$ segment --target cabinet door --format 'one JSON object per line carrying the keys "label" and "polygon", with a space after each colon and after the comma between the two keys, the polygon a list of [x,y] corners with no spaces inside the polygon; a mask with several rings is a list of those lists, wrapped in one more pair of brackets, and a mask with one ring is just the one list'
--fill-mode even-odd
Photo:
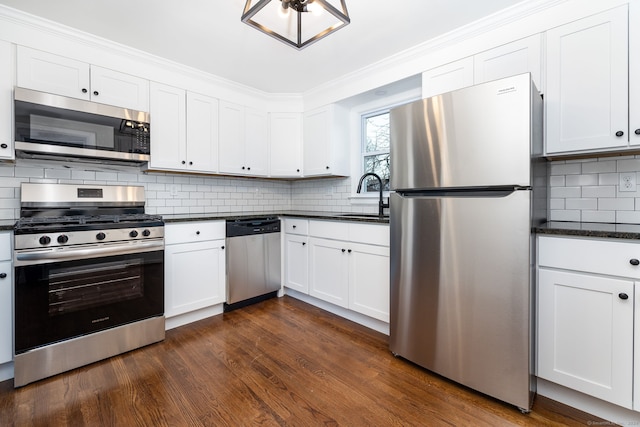
{"label": "cabinet door", "polygon": [[34,49],[18,46],[17,55],[17,85],[21,87],[75,98],[90,100],[90,81],[89,64]]}
{"label": "cabinet door", "polygon": [[219,171],[223,173],[244,174],[246,169],[244,153],[245,147],[244,141],[245,137],[244,128],[244,107],[239,105],[223,101],[220,101],[219,106]]}
{"label": "cabinet door", "polygon": [[273,177],[294,177],[301,176],[301,168],[302,122],[302,118],[300,113],[271,113],[269,123],[270,170],[269,175]]}
{"label": "cabinet door", "polygon": [[309,273],[308,263],[309,259],[308,246],[308,237],[306,236],[285,234],[285,286],[300,292],[307,294],[309,293],[308,277]]}
{"label": "cabinet door", "polygon": [[422,75],[422,97],[425,98],[466,87],[474,84],[474,68],[473,57],[468,57],[424,72]]}
{"label": "cabinet door", "polygon": [[188,92],[187,95],[187,117],[186,121],[187,145],[187,161],[188,169],[193,171],[212,172],[216,172],[218,168],[218,117],[219,111],[218,100],[207,96]]}
{"label": "cabinet door", "polygon": [[202,242],[168,245],[165,249],[165,314],[167,318],[225,302],[225,263],[224,240]]}
{"label": "cabinet door", "polygon": [[634,386],[634,390],[633,394],[634,398],[633,405],[633,409],[640,412],[640,283],[635,281],[635,304],[634,327],[634,380],[633,378]]}
{"label": "cabinet door", "polygon": [[546,89],[546,153],[553,153],[626,147],[628,142],[628,42],[627,5],[555,28],[547,32]]}
{"label": "cabinet door", "polygon": [[[629,2],[629,22],[634,24],[629,26],[629,53],[633,52],[629,57],[629,76],[633,76],[629,81],[629,95],[630,109],[629,113],[630,121],[629,125],[630,137],[630,144],[634,146],[640,145],[640,57],[637,53],[640,48],[640,27],[634,23],[640,22],[640,2]],[[640,408],[640,397],[638,397],[638,408]]]}
{"label": "cabinet door", "polygon": [[474,84],[482,83],[528,72],[531,73],[532,79],[539,91],[543,91],[541,76],[542,76],[541,63],[541,46],[542,34],[537,34],[527,38],[515,41],[481,53],[474,56]]}
{"label": "cabinet door", "polygon": [[544,269],[539,270],[539,325],[538,348],[538,376],[548,380],[627,408],[632,406],[633,354],[633,282],[607,277]]}
{"label": "cabinet door", "polygon": [[268,121],[266,112],[250,109],[246,109],[245,114],[245,157],[246,169],[245,174],[255,176],[266,176],[268,173],[268,158],[269,154],[268,139]]}
{"label": "cabinet door", "polygon": [[330,171],[330,111],[327,107],[304,114],[303,131],[303,170],[305,176],[315,176],[328,175]]}
{"label": "cabinet door", "polygon": [[13,330],[12,289],[12,284],[13,270],[11,261],[0,262],[0,364],[12,361],[13,355],[13,339],[12,334]]}
{"label": "cabinet door", "polygon": [[186,168],[186,123],[185,100],[185,91],[181,89],[152,82],[150,93],[150,113],[152,118],[151,131],[151,148],[150,167],[154,169],[166,169],[181,170]]}
{"label": "cabinet door", "polygon": [[349,247],[351,251],[349,255],[349,308],[358,312],[385,322],[389,322],[390,299],[390,259],[388,247],[383,247],[352,243]]}
{"label": "cabinet door", "polygon": [[91,66],[91,100],[97,102],[146,112],[149,111],[149,81],[138,77],[95,66]]}
{"label": "cabinet door", "polygon": [[13,131],[14,127],[13,120],[13,97],[14,75],[15,62],[14,59],[13,48],[11,44],[4,41],[0,41],[0,159],[5,160],[14,159],[13,140]]}
{"label": "cabinet door", "polygon": [[309,294],[315,297],[348,309],[348,255],[347,251],[348,243],[346,242],[314,238],[309,238],[310,259],[309,266],[310,270],[309,279]]}

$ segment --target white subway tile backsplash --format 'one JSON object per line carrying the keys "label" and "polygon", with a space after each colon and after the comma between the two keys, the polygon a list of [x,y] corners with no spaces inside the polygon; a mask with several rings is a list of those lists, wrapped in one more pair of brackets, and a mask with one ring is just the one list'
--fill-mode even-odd
{"label": "white subway tile backsplash", "polygon": [[603,173],[616,172],[617,168],[616,161],[607,159],[609,160],[595,161],[587,162],[582,164],[582,173],[590,174],[593,173]]}
{"label": "white subway tile backsplash", "polygon": [[598,209],[602,210],[629,211],[633,211],[635,207],[635,200],[632,198],[599,198],[598,201]]}
{"label": "white subway tile backsplash", "polygon": [[568,187],[575,186],[579,186],[598,185],[598,174],[581,174],[579,175],[567,175],[565,181],[565,185]]}
{"label": "white subway tile backsplash", "polygon": [[567,199],[566,202],[565,209],[570,210],[596,210],[598,207],[598,199],[592,198],[580,198],[578,199]]}
{"label": "white subway tile backsplash", "polygon": [[581,211],[577,210],[550,210],[549,215],[549,219],[552,221],[581,221]]}
{"label": "white subway tile backsplash", "polygon": [[612,223],[616,222],[616,211],[596,210],[583,210],[582,213],[581,220],[585,222],[593,222]]}
{"label": "white subway tile backsplash", "polygon": [[558,175],[556,176],[550,176],[549,179],[549,186],[552,187],[564,187],[565,185],[565,176],[563,175]]}
{"label": "white subway tile backsplash", "polygon": [[616,193],[617,189],[615,186],[608,186],[602,185],[604,186],[582,186],[582,197],[589,198],[603,198],[607,197],[611,198],[616,197]]}
{"label": "white subway tile backsplash", "polygon": [[550,165],[549,171],[551,176],[560,175],[571,175],[578,174],[582,173],[581,163],[566,163],[561,161],[559,162],[555,162]]}
{"label": "white subway tile backsplash", "polygon": [[636,224],[640,223],[640,211],[616,211],[616,222],[621,223],[631,223]]}
{"label": "white subway tile backsplash", "polygon": [[578,198],[582,195],[581,191],[581,187],[551,187],[550,190],[550,197],[555,198]]}

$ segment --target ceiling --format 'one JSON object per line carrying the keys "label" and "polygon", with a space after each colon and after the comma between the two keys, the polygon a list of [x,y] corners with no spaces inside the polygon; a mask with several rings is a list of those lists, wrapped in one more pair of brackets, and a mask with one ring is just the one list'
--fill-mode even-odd
{"label": "ceiling", "polygon": [[302,93],[421,43],[521,2],[522,0],[421,0],[404,2],[396,0],[345,0],[351,20],[350,24],[307,48],[299,51],[272,38],[240,22],[246,0],[0,0],[1,4],[75,28],[269,93]]}

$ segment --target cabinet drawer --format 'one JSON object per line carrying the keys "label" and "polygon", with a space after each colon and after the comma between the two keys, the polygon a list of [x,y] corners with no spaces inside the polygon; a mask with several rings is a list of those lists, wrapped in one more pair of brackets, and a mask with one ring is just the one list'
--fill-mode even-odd
{"label": "cabinet drawer", "polygon": [[285,225],[284,227],[286,233],[293,234],[307,235],[309,231],[309,221],[305,219],[290,219],[288,218],[284,220]]}
{"label": "cabinet drawer", "polygon": [[0,233],[0,261],[7,260],[12,260],[11,247],[11,233],[7,232],[8,233]]}
{"label": "cabinet drawer", "polygon": [[309,235],[312,236],[330,239],[348,240],[349,224],[345,222],[327,221],[309,221]]}
{"label": "cabinet drawer", "polygon": [[542,266],[600,274],[636,278],[640,278],[640,265],[633,265],[631,260],[640,260],[640,243],[582,238],[563,238],[539,236],[538,241],[538,264]]}
{"label": "cabinet drawer", "polygon": [[220,239],[224,239],[226,234],[226,221],[206,221],[204,222],[189,222],[177,224],[167,224],[165,227],[165,242],[167,245],[179,243],[183,243],[203,241]]}
{"label": "cabinet drawer", "polygon": [[349,226],[349,240],[353,242],[384,246],[389,246],[390,238],[390,231],[388,225],[358,224],[352,223]]}

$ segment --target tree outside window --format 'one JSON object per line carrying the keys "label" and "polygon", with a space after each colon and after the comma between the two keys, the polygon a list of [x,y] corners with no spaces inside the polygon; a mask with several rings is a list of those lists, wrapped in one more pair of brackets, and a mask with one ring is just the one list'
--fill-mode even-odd
{"label": "tree outside window", "polygon": [[[362,151],[363,159],[363,173],[372,172],[380,176],[383,184],[383,191],[389,191],[390,165],[390,137],[389,110],[384,110],[386,111],[369,114],[362,117],[362,139],[363,147]],[[378,180],[372,177],[367,177],[363,186],[363,192],[380,192]]]}

